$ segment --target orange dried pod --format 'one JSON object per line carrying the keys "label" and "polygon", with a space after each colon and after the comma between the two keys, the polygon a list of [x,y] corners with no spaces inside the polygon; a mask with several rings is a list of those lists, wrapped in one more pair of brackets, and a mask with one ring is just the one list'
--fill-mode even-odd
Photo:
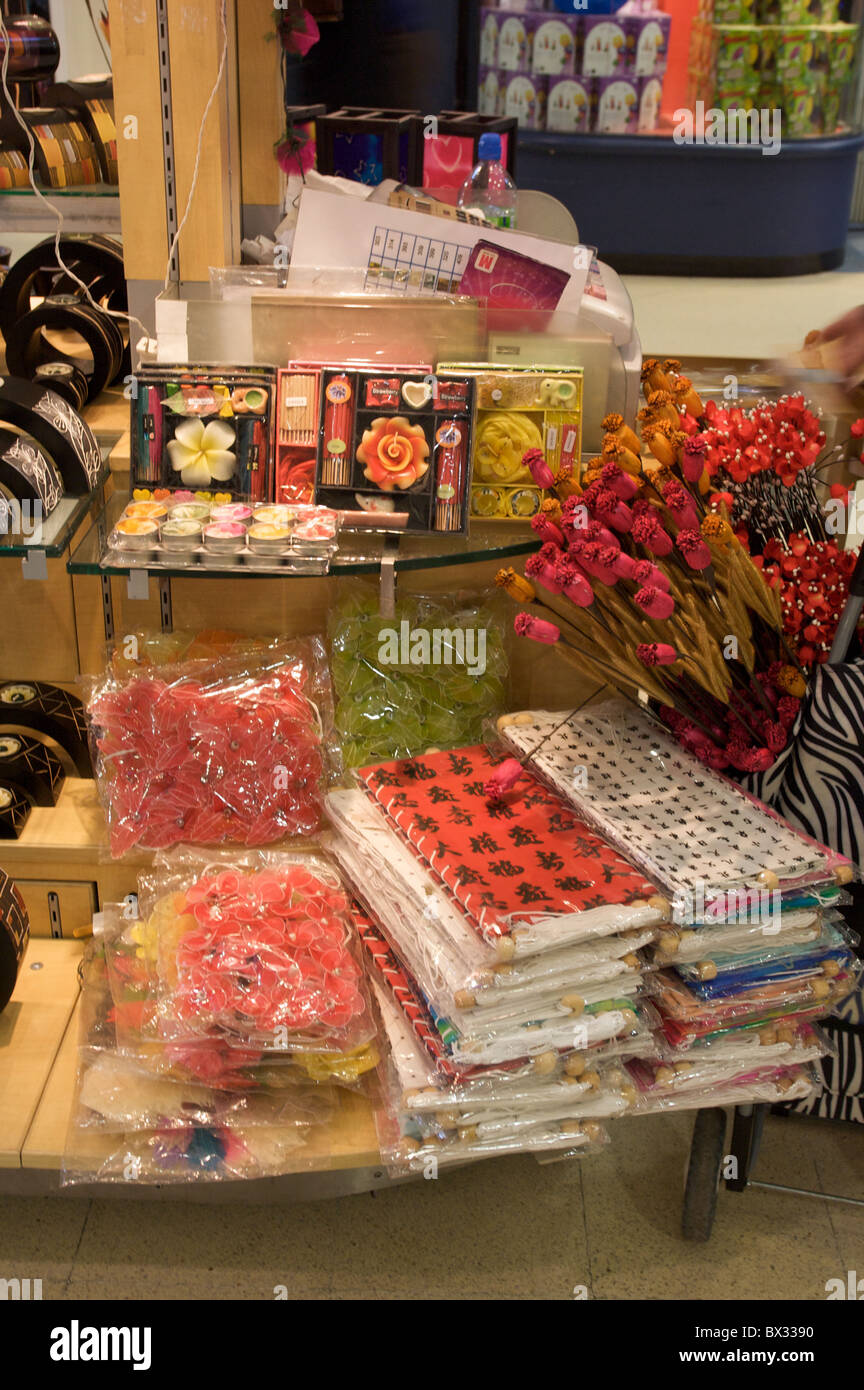
{"label": "orange dried pod", "polygon": [[704,406],[700,397],[693,387],[690,378],[681,375],[673,384],[673,393],[676,403],[683,409],[698,419],[704,413]]}
{"label": "orange dried pod", "polygon": [[495,578],[496,585],[501,588],[512,598],[521,603],[531,603],[536,596],[536,592],[530,583],[513,569],[509,567],[498,571]]}
{"label": "orange dried pod", "polygon": [[604,437],[602,445],[602,457],[601,462],[612,460],[634,477],[638,476],[641,470],[641,460],[638,452],[634,453],[630,448],[626,446],[618,436],[607,433]]}
{"label": "orange dried pod", "polygon": [[640,452],[640,442],[634,431],[625,423],[622,414],[615,412],[611,412],[605,416],[601,423],[604,433],[615,435],[628,448],[637,456]]}
{"label": "orange dried pod", "polygon": [[650,393],[659,389],[669,389],[671,383],[669,377],[657,360],[653,358],[643,359],[641,374],[643,393],[647,399]]}
{"label": "orange dried pod", "polygon": [[[674,467],[677,461],[677,451],[670,437],[671,430],[669,434],[658,428],[646,428],[643,432],[645,446],[649,449],[655,460],[665,467],[670,469]],[[646,471],[650,471],[650,465],[647,461],[644,465]]]}
{"label": "orange dried pod", "polygon": [[660,419],[666,419],[677,429],[680,425],[681,417],[672,393],[667,390],[658,390],[651,393],[648,397],[648,405]]}

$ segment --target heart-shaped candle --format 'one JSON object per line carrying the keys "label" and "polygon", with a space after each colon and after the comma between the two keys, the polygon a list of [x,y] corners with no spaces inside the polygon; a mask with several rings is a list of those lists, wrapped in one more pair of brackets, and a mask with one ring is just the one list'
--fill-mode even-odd
{"label": "heart-shaped candle", "polygon": [[415,410],[422,409],[430,401],[432,394],[431,384],[427,381],[405,381],[402,387],[402,395],[405,402]]}

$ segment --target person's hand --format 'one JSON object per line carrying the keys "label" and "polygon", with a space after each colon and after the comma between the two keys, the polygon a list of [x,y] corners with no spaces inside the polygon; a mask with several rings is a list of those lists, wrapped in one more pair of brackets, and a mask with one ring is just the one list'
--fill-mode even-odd
{"label": "person's hand", "polygon": [[817,335],[808,336],[807,347],[818,346],[822,351],[823,360],[828,363],[844,377],[847,388],[855,387],[864,376],[864,306],[858,306],[831,323]]}

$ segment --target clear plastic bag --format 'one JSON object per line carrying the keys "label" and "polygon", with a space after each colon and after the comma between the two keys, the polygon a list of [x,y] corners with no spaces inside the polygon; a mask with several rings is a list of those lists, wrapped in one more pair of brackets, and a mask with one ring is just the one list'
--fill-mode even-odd
{"label": "clear plastic bag", "polygon": [[131,1130],[172,1129],[234,1125],[284,1127],[295,1125],[304,1127],[325,1122],[334,1112],[336,1101],[332,1087],[296,1083],[277,1088],[249,1082],[245,1090],[223,1090],[200,1083],[178,1080],[153,1069],[148,1062],[107,1050],[80,1049],[77,1126],[82,1129],[93,1128],[106,1133],[124,1133]]}
{"label": "clear plastic bag", "polygon": [[[763,947],[784,947],[801,945],[818,940],[821,933],[823,920],[840,915],[814,906],[790,908],[767,920],[759,918],[717,927],[677,928],[661,933],[651,954],[658,965],[672,965],[676,967],[685,963],[717,960],[718,954],[732,958],[746,955]],[[836,905],[850,899],[849,894],[838,890],[831,900]]]}
{"label": "clear plastic bag", "polygon": [[821,975],[787,981],[767,982],[729,997],[710,1001],[702,1000],[678,977],[668,970],[651,977],[652,1001],[662,1015],[664,1036],[672,1047],[686,1046],[690,1040],[716,1033],[726,1029],[771,1022],[787,1015],[798,1015],[803,1018],[814,1018],[830,1014],[855,986],[859,970],[850,964],[850,968],[831,978]]}
{"label": "clear plastic bag", "polygon": [[631,1113],[638,1116],[649,1113],[751,1104],[781,1104],[803,1099],[812,1094],[817,1083],[813,1067],[793,1067],[788,1069],[779,1069],[772,1073],[743,1076],[706,1090],[694,1089],[642,1095],[638,1108]]}
{"label": "clear plastic bag", "polygon": [[507,625],[503,605],[484,596],[433,596],[407,595],[397,600],[393,616],[381,616],[378,590],[363,585],[329,613],[328,630],[336,707],[335,722],[341,738],[346,767],[362,766],[379,760],[412,756],[432,747],[456,747],[480,740],[484,721],[506,709],[509,668],[506,644]]}
{"label": "clear plastic bag", "polygon": [[694,962],[676,962],[674,969],[698,997],[709,1000],[735,994],[746,988],[756,988],[761,982],[771,983],[823,976],[830,979],[853,967],[855,961],[849,949],[854,935],[829,920],[820,921],[821,930],[812,940],[795,944],[787,942],[775,945],[770,937],[745,952],[730,954],[717,952],[710,958]]}
{"label": "clear plastic bag", "polygon": [[283,1126],[230,1124],[132,1131],[121,1137],[77,1133],[64,1158],[62,1185],[123,1183],[149,1185],[183,1184],[272,1177],[320,1165],[307,1149],[312,1130],[294,1123]]}
{"label": "clear plastic bag", "polygon": [[821,1031],[794,1019],[749,1033],[749,1045],[735,1044],[737,1029],[726,1036],[733,1041],[728,1048],[694,1045],[685,1052],[659,1059],[632,1059],[627,1062],[627,1070],[644,1100],[694,1091],[701,1094],[774,1074],[781,1068],[804,1066],[816,1061],[829,1050]]}
{"label": "clear plastic bag", "polygon": [[114,979],[135,969],[137,989],[143,994],[140,1028],[142,1035],[181,1045],[215,1042],[237,1050],[241,1064],[265,1055],[350,1051],[372,1042],[375,1032],[360,961],[354,953],[351,917],[337,870],[320,856],[263,851],[223,851],[209,854],[184,849],[158,856],[155,869],[139,878],[140,922],[131,924],[110,943],[109,963]]}
{"label": "clear plastic bag", "polygon": [[251,846],[315,832],[321,825],[324,791],[333,771],[331,691],[323,646],[319,639],[248,641],[189,651],[177,661],[154,662],[153,657],[170,651],[170,644],[147,643],[141,662],[116,657],[105,675],[90,682],[86,700],[91,729],[97,780],[109,827],[111,852],[116,858],[136,847],[156,849],[179,843],[213,844],[227,840]]}

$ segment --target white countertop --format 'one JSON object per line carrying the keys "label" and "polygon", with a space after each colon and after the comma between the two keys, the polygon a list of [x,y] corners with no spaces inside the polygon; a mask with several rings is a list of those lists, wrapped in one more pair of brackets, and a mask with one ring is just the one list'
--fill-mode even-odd
{"label": "white countertop", "polygon": [[864,303],[864,273],[835,271],[806,276],[751,279],[639,276],[622,277],[633,302],[636,322],[645,355],[769,359],[800,346],[807,332],[822,327],[852,307]]}

